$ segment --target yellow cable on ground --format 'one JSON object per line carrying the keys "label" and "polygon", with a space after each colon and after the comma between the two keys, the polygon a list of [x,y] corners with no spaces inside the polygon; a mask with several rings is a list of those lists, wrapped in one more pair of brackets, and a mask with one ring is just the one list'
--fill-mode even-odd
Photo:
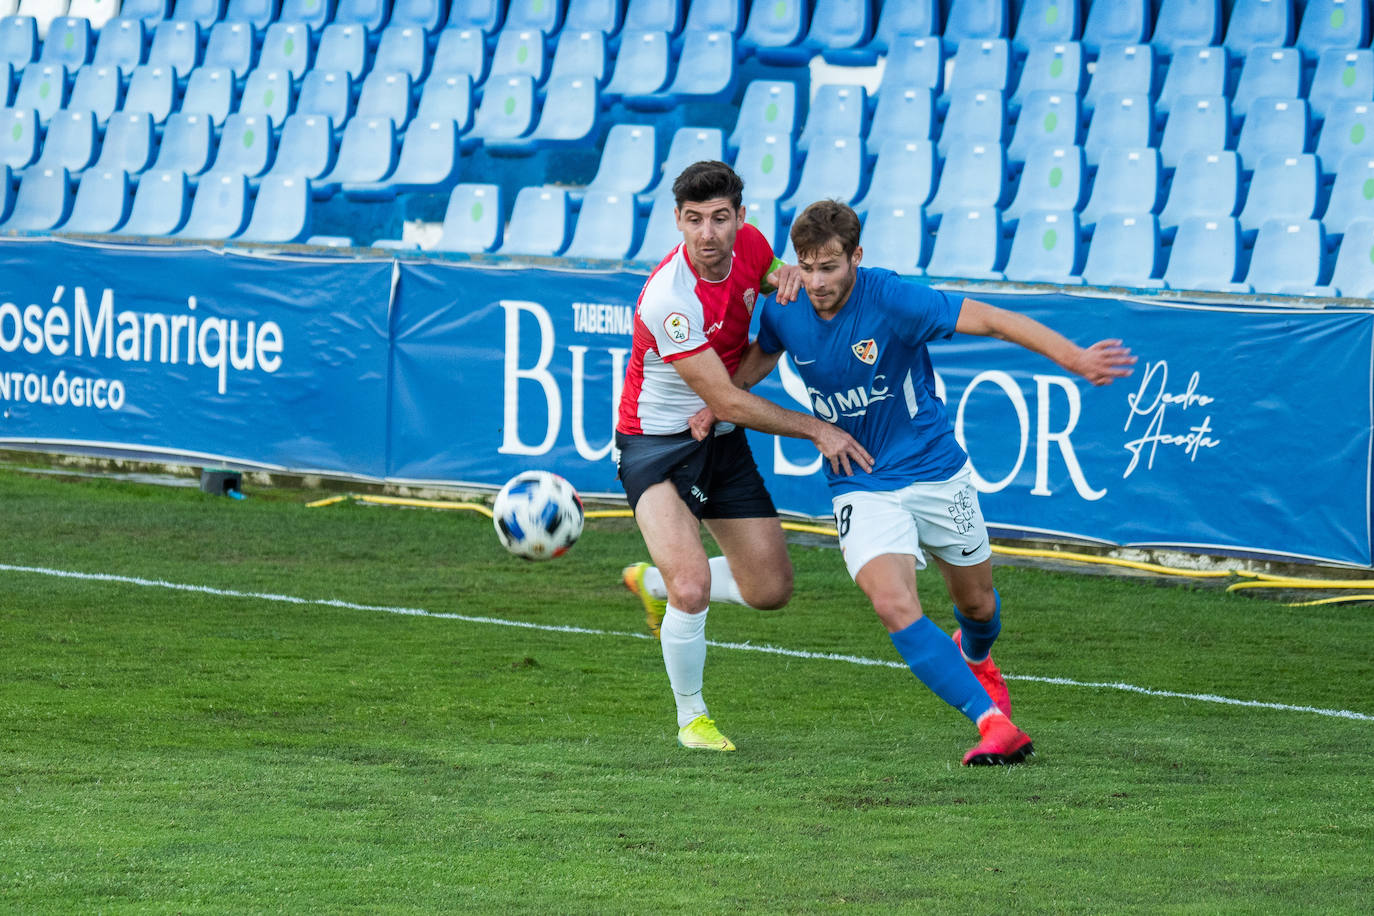
{"label": "yellow cable on ground", "polygon": [[307,508],[313,508],[329,506],[353,498],[349,495],[338,495],[317,500],[306,504]]}
{"label": "yellow cable on ground", "polygon": [[1070,560],[1080,562],[1114,566],[1167,575],[1203,578],[1226,578],[1233,574],[1231,570],[1181,570],[1150,563],[1067,551],[1057,551],[994,545],[992,549],[995,554],[1043,559]]}
{"label": "yellow cable on ground", "polygon": [[1349,603],[1374,601],[1374,594],[1356,594],[1354,595],[1342,595],[1307,601],[1286,603],[1285,606],[1292,607],[1304,607],[1342,603]]}

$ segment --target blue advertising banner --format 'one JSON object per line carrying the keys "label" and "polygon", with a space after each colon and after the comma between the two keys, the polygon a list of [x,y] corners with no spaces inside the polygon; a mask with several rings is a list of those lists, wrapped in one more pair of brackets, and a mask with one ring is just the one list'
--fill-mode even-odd
{"label": "blue advertising banner", "polygon": [[0,242],[0,442],[92,445],[296,469],[379,476],[384,473],[388,318],[393,262],[379,261],[272,259],[198,249],[84,245],[55,239]]}

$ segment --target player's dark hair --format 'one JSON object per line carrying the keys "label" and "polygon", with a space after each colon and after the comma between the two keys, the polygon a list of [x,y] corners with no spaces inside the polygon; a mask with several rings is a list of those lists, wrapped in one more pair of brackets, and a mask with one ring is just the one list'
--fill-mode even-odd
{"label": "player's dark hair", "polygon": [[792,225],[790,235],[794,248],[799,258],[818,255],[834,241],[839,241],[844,257],[849,258],[858,246],[860,237],[860,221],[854,210],[846,204],[836,200],[825,199],[812,203],[797,216]]}
{"label": "player's dark hair", "polygon": [[676,204],[679,208],[685,203],[697,203],[722,198],[730,200],[737,212],[742,205],[743,181],[729,165],[720,161],[706,160],[694,163],[683,170],[673,183],[673,190]]}

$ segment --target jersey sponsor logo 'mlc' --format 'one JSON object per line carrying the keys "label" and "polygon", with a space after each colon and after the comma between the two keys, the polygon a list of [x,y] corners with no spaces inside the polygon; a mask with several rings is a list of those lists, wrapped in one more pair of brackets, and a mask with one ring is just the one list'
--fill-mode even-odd
{"label": "jersey sponsor logo 'mlc'", "polygon": [[852,345],[851,350],[858,359],[866,364],[871,365],[875,364],[878,357],[878,349],[875,339],[870,338],[858,342]]}

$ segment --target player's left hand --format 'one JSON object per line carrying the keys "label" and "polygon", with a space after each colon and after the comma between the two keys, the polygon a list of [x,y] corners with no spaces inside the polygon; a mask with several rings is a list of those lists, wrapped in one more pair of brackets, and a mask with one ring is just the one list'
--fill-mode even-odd
{"label": "player's left hand", "polygon": [[1096,387],[1110,384],[1114,379],[1129,376],[1133,371],[1130,367],[1136,363],[1137,359],[1120,339],[1106,339],[1098,342],[1080,351],[1074,370]]}
{"label": "player's left hand", "polygon": [[801,270],[798,266],[784,264],[776,270],[770,279],[776,289],[776,300],[781,305],[786,305],[796,300],[798,295],[802,288]]}
{"label": "player's left hand", "polygon": [[713,428],[717,418],[709,407],[703,407],[689,419],[689,428],[695,440],[702,441],[712,434]]}

